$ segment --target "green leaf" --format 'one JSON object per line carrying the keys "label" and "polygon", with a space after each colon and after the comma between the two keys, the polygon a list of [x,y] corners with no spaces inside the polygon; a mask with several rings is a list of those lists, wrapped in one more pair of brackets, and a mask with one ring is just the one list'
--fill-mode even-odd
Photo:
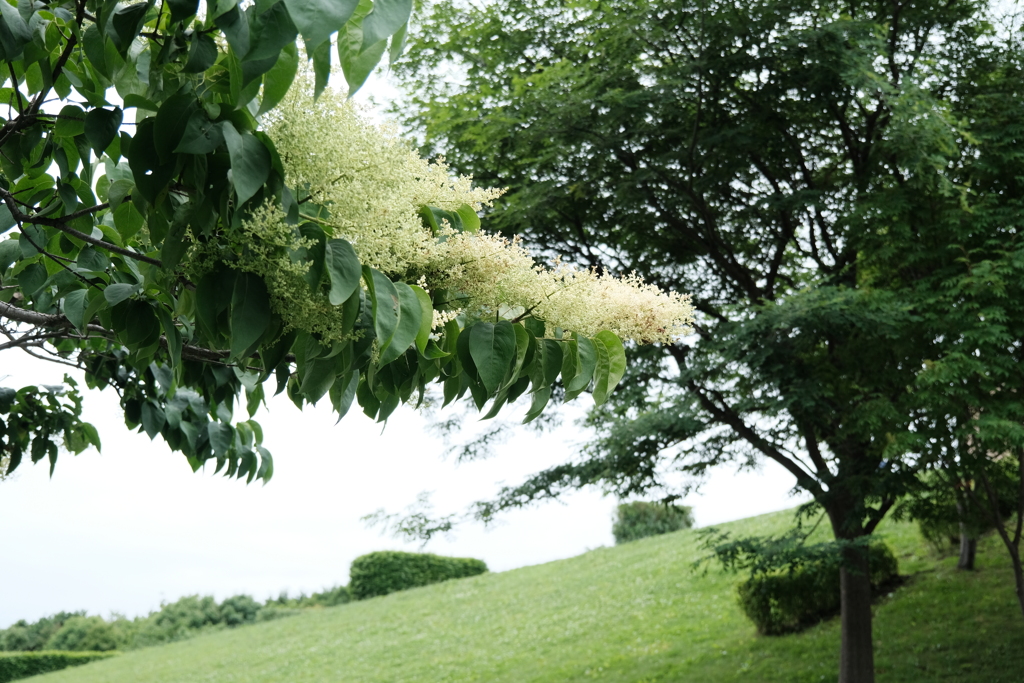
{"label": "green leaf", "polygon": [[267,182],[271,169],[271,160],[269,152],[259,139],[250,133],[239,134],[230,122],[223,122],[222,132],[228,148],[231,165],[231,176],[239,206],[250,198]]}
{"label": "green leaf", "polygon": [[257,116],[261,115],[277,106],[282,100],[293,83],[298,67],[299,60],[297,47],[295,43],[290,43],[283,48],[273,68],[263,76],[263,96]]}
{"label": "green leaf", "polygon": [[366,283],[371,299],[375,330],[379,348],[384,349],[391,340],[398,325],[400,310],[400,299],[394,285],[383,273],[367,266],[362,266],[363,278]]}
{"label": "green leaf", "polygon": [[105,151],[117,135],[123,119],[123,113],[120,108],[115,107],[111,110],[99,108],[92,109],[85,115],[84,128],[84,133],[93,150],[99,155]]}
{"label": "green leaf", "polygon": [[62,306],[64,315],[72,324],[80,334],[84,333],[88,322],[84,318],[87,302],[87,297],[88,291],[85,289],[79,289],[69,293],[64,297]]}
{"label": "green leaf", "polygon": [[145,1],[133,4],[119,6],[115,11],[111,20],[111,26],[115,34],[119,50],[122,54],[126,53],[132,42],[141,30],[147,12],[154,0]]}
{"label": "green leaf", "polygon": [[[119,179],[111,183],[107,189],[107,199],[111,209],[116,212],[125,198],[130,195],[135,186],[131,180],[123,179]],[[123,232],[121,238],[125,238]],[[115,218],[115,228],[117,226]]]}
{"label": "green leaf", "polygon": [[212,37],[205,33],[195,32],[190,40],[187,60],[182,70],[186,73],[202,73],[211,67],[216,61],[218,53],[216,43]]}
{"label": "green leaf", "polygon": [[250,34],[248,17],[236,6],[215,18],[215,24],[223,33],[231,49],[239,59],[243,59],[250,50]]}
{"label": "green leaf", "polygon": [[5,0],[0,0],[0,47],[3,53],[0,57],[7,61],[12,62],[22,57],[24,46],[30,43],[32,39],[32,33],[28,25],[17,9]]}
{"label": "green leaf", "polygon": [[269,296],[266,286],[262,278],[252,273],[239,273],[236,277],[231,302],[231,352],[233,357],[238,358],[248,355],[261,339],[269,326],[271,314]]}
{"label": "green leaf", "polygon": [[119,283],[107,286],[103,291],[103,295],[109,306],[113,307],[122,302],[128,299],[134,294],[139,291],[139,286],[130,284]]}
{"label": "green leaf", "polygon": [[164,335],[167,340],[168,351],[171,356],[171,368],[176,368],[181,364],[182,341],[181,334],[175,326],[173,320],[168,312],[162,307],[157,307],[157,314],[164,332]]}
{"label": "green leaf", "polygon": [[133,349],[143,349],[153,344],[158,340],[160,332],[159,322],[151,305],[144,301],[130,300],[121,306],[127,306],[125,317],[126,325],[124,339],[126,344]]}
{"label": "green leaf", "polygon": [[338,378],[332,385],[330,391],[330,398],[334,409],[338,416],[338,422],[346,415],[352,404],[359,382],[359,372],[353,372],[350,376]]}
{"label": "green leaf", "polygon": [[[410,287],[415,294],[420,304],[421,310],[421,321],[420,328],[417,334],[415,342],[420,353],[426,354],[427,345],[430,340],[430,336],[433,325],[433,305],[429,295],[420,287],[414,285]],[[444,354],[438,350],[440,356]],[[437,356],[427,356],[430,357],[439,357]]]}
{"label": "green leaf", "polygon": [[382,57],[387,45],[387,40],[381,40],[359,53],[342,59],[342,68],[349,90],[349,97],[355,94],[365,82]]}
{"label": "green leaf", "polygon": [[180,141],[174,151],[176,153],[205,155],[214,151],[224,142],[224,136],[221,128],[230,124],[218,124],[211,121],[203,110],[199,110],[192,113],[188,120]]}
{"label": "green leaf", "polygon": [[208,273],[197,283],[195,295],[196,321],[206,337],[214,344],[221,338],[221,326],[219,320],[222,312],[230,306],[233,297],[235,272],[225,268]]}
{"label": "green leaf", "polygon": [[375,0],[372,11],[363,19],[362,26],[363,38],[362,51],[366,51],[369,47],[384,41],[393,34],[400,30],[408,21],[412,10],[413,0]]}
{"label": "green leaf", "polygon": [[497,323],[479,322],[472,326],[469,337],[469,351],[481,382],[489,394],[493,394],[502,384],[516,353],[516,336],[512,324],[507,321],[501,321]]}
{"label": "green leaf", "polygon": [[141,414],[143,429],[152,441],[160,432],[166,422],[164,411],[159,407],[149,402],[145,402],[142,406]]}
{"label": "green leaf", "polygon": [[331,67],[331,43],[328,41],[322,44],[312,52],[312,59],[315,79],[314,86],[314,99],[318,98],[325,88],[329,79]]}
{"label": "green leaf", "polygon": [[207,433],[214,455],[218,457],[223,457],[228,454],[234,442],[234,430],[227,424],[216,422],[210,422],[207,427]]}
{"label": "green leaf", "polygon": [[400,302],[398,325],[392,338],[387,347],[382,349],[378,365],[383,367],[405,353],[415,341],[419,333],[423,317],[420,300],[410,286],[398,281],[394,286],[398,294]]}
{"label": "green leaf", "polygon": [[518,323],[513,323],[513,329],[515,336],[515,360],[511,374],[503,387],[506,389],[510,387],[518,380],[532,340],[532,337],[522,324]]}
{"label": "green leaf", "polygon": [[594,341],[598,351],[598,361],[593,392],[594,401],[599,405],[605,402],[625,373],[626,367],[626,357],[623,344],[617,336],[610,331],[605,330],[595,334]]}
{"label": "green leaf", "polygon": [[596,365],[597,355],[594,343],[588,338],[577,334],[576,343],[579,364],[577,373],[566,385],[566,401],[574,399],[582,393],[591,383]]}
{"label": "green leaf", "polygon": [[401,55],[405,48],[408,30],[408,22],[393,34],[390,41],[389,56],[389,66],[394,65]]}
{"label": "green leaf", "polygon": [[10,239],[0,241],[0,275],[21,256],[21,248],[18,240]]}
{"label": "green leaf", "polygon": [[309,263],[309,267],[304,275],[304,279],[314,292],[319,292],[320,283],[325,269],[326,253],[326,235],[323,229],[315,223],[307,222],[299,226],[299,232],[304,239],[312,242],[311,245],[300,250],[302,259]]}
{"label": "green leaf", "polygon": [[[17,224],[17,222],[14,218],[8,206],[4,203],[0,202],[0,235],[6,232]],[[2,271],[4,267],[0,267],[0,271]]]}
{"label": "green leaf", "polygon": [[358,0],[283,0],[289,13],[305,42],[307,54],[311,54],[328,40],[331,34],[339,30],[350,19],[358,4]]}
{"label": "green leaf", "polygon": [[73,105],[67,105],[62,108],[54,125],[52,134],[56,137],[66,137],[68,138],[83,134],[85,130],[85,113],[80,107]]}
{"label": "green leaf", "polygon": [[[26,296],[31,297],[35,296],[43,287],[48,277],[45,267],[39,263],[33,263],[22,270],[17,279],[19,284]],[[6,0],[0,0],[1,3]]]}
{"label": "green leaf", "polygon": [[198,0],[166,0],[167,5],[170,9],[170,18],[171,22],[181,22],[197,14],[198,8]]}
{"label": "green leaf", "polygon": [[479,231],[481,224],[480,218],[475,210],[467,204],[464,204],[458,208],[457,213],[462,222],[462,229],[466,232],[474,233]]}
{"label": "green leaf", "polygon": [[[114,225],[123,240],[127,241],[137,233],[142,228],[145,223],[145,219],[132,202],[122,202],[114,212]],[[117,181],[118,183],[128,181]]]}
{"label": "green leaf", "polygon": [[343,304],[349,298],[359,285],[362,269],[357,256],[350,243],[343,239],[330,239],[326,245],[325,264],[331,284],[329,299],[330,303],[335,306]]}

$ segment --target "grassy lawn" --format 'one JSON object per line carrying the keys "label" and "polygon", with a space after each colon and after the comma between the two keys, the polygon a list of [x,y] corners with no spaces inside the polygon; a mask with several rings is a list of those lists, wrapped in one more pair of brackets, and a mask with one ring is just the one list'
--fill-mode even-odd
{"label": "grassy lawn", "polygon": [[[806,682],[836,679],[840,625],[836,619],[799,634],[775,638],[759,637],[735,604],[736,577],[713,568],[705,576],[689,568],[699,554],[692,532],[686,531],[589,552],[571,559],[455,581],[129,653],[113,659],[30,679],[42,683],[107,683],[111,682],[192,683],[207,681],[239,683],[373,681],[713,681]],[[880,682],[937,681],[990,683],[1019,681],[1024,667],[1024,622],[1016,605],[1008,559],[997,537],[979,543],[979,571],[968,575],[955,571],[955,557],[936,558],[910,524],[889,524],[883,531],[910,580],[877,604],[875,629],[877,663]],[[724,525],[737,534],[780,532],[791,524],[792,512],[782,512]]]}

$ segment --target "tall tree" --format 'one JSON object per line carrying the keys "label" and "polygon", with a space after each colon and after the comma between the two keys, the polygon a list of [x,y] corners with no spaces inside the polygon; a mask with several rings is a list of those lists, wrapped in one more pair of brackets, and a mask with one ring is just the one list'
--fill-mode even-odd
{"label": "tall tree", "polygon": [[[826,512],[843,553],[841,683],[873,681],[870,588],[863,543],[902,495],[915,487],[922,461],[895,437],[912,431],[920,404],[913,388],[943,332],[928,271],[898,263],[909,248],[933,266],[956,267],[950,226],[963,224],[975,200],[961,170],[977,159],[969,129],[981,112],[960,94],[1004,49],[983,2],[772,0],[738,3],[712,0],[552,1],[527,4],[499,2],[481,9],[446,3],[433,6],[398,73],[407,79],[408,102],[397,109],[410,127],[420,127],[426,151],[443,152],[456,170],[512,186],[491,215],[494,224],[551,253],[571,253],[580,263],[617,272],[635,271],[651,282],[693,293],[698,334],[682,343],[638,350],[621,393],[589,417],[599,436],[578,459],[546,470],[478,505],[479,518],[593,483],[624,496],[659,489],[671,496],[678,472],[698,474],[719,463],[767,458],[783,466]],[[1004,195],[986,190],[986,200],[999,207]],[[1007,103],[994,116],[1015,117]],[[994,231],[993,225],[974,224],[969,230]]]}
{"label": "tall tree", "polygon": [[[218,0],[200,9],[198,0],[122,3],[109,0],[0,0],[0,236],[0,347],[5,359],[22,351],[81,370],[88,386],[118,391],[128,427],[161,437],[196,469],[210,460],[229,475],[270,480],[274,467],[257,422],[234,418],[239,402],[252,418],[270,382],[300,406],[327,398],[340,417],[356,402],[371,417],[384,421],[400,403],[417,403],[429,383],[443,384],[446,403],[469,394],[479,408],[491,401],[492,413],[529,390],[538,415],[558,377],[576,393],[590,391],[603,402],[625,370],[621,338],[643,341],[666,340],[685,331],[690,315],[685,297],[569,268],[539,269],[521,247],[480,231],[479,207],[497,195],[418,157],[392,135],[363,121],[327,83],[335,57],[351,92],[358,88],[385,53],[400,54],[412,0]],[[48,457],[52,473],[62,446],[76,453],[101,443],[95,428],[81,420],[82,399],[73,377],[58,387],[0,388],[0,458],[12,472],[27,455],[34,463]],[[578,298],[604,298],[609,303],[599,312],[579,306]],[[299,36],[312,67],[300,55]]]}

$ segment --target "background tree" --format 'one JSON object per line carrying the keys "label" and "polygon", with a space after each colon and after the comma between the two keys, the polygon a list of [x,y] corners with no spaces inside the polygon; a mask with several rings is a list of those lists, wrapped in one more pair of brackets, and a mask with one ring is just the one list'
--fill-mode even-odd
{"label": "background tree", "polygon": [[[956,230],[993,242],[1016,229],[1004,189],[966,185],[981,169],[971,128],[1019,122],[1019,111],[1007,98],[986,108],[964,95],[971,83],[998,78],[1006,52],[1017,49],[997,35],[987,5],[972,1],[905,3],[883,1],[623,2],[502,3],[477,9],[442,3],[432,8],[401,66],[410,97],[395,110],[423,132],[425,150],[444,152],[455,170],[511,185],[490,216],[494,224],[549,252],[570,253],[580,263],[621,272],[636,271],[651,282],[692,292],[697,313],[696,337],[682,343],[636,351],[623,392],[589,417],[599,436],[580,458],[542,472],[476,506],[479,518],[593,483],[623,496],[661,490],[667,497],[680,494],[680,478],[728,461],[751,463],[766,457],[786,468],[827,514],[841,551],[842,652],[839,679],[845,683],[873,681],[870,592],[864,537],[870,535],[900,497],[915,488],[926,459],[901,437],[913,430],[926,402],[915,391],[923,368],[947,351],[943,285],[963,275]],[[986,220],[966,220],[979,202],[992,206]],[[929,280],[925,262],[945,277]],[[916,255],[914,266],[901,263],[908,250]]]}
{"label": "background tree", "polygon": [[[240,403],[252,418],[271,380],[299,406],[327,397],[340,417],[357,401],[367,415],[384,421],[401,402],[419,402],[428,383],[443,383],[446,404],[469,393],[479,409],[491,400],[492,413],[528,390],[539,415],[558,376],[575,393],[590,391],[602,402],[625,370],[621,337],[638,341],[667,340],[686,330],[690,309],[684,297],[664,294],[651,287],[564,267],[538,269],[522,247],[481,232],[477,209],[496,195],[450,175],[443,163],[427,163],[389,134],[364,122],[327,83],[335,57],[351,92],[360,86],[385,53],[400,54],[412,0],[262,0],[258,2],[178,0],[121,4],[112,0],[0,0],[0,47],[4,68],[0,90],[0,227],[0,278],[0,351],[20,351],[83,371],[87,386],[118,392],[128,426],[162,438],[197,468],[212,460],[229,475],[270,480],[273,464],[257,422],[235,417]],[[81,420],[81,396],[70,376],[61,387],[0,388],[0,452],[12,472],[26,456],[55,465],[61,446],[76,453],[101,443],[95,428]],[[580,307],[581,297],[608,301],[602,311]],[[299,36],[311,66],[300,55]]]}

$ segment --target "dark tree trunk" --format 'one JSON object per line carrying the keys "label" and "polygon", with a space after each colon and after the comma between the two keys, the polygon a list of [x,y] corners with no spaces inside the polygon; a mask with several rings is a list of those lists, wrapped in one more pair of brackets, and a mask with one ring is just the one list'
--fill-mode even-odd
{"label": "dark tree trunk", "polygon": [[844,550],[844,561],[840,576],[841,594],[841,653],[839,683],[874,683],[874,672],[870,575],[868,565],[867,547],[851,547]]}
{"label": "dark tree trunk", "polygon": [[977,545],[977,538],[972,538],[966,531],[961,523],[960,538],[960,549],[957,569],[961,570],[972,571],[975,569],[975,561]]}

